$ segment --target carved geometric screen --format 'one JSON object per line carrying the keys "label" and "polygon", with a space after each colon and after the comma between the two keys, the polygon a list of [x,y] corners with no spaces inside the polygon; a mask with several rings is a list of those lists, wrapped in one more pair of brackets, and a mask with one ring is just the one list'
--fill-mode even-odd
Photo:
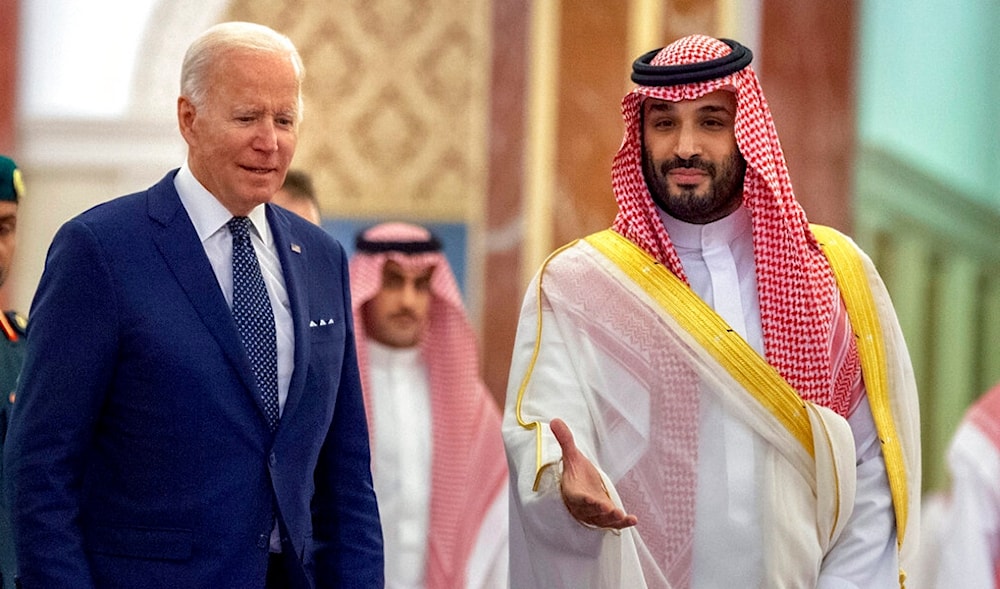
{"label": "carved geometric screen", "polygon": [[289,36],[299,49],[306,68],[304,88],[305,111],[293,167],[304,169],[313,176],[325,217],[398,219],[461,222],[476,226],[480,222],[486,179],[490,60],[489,0],[234,0],[224,18],[263,23]]}

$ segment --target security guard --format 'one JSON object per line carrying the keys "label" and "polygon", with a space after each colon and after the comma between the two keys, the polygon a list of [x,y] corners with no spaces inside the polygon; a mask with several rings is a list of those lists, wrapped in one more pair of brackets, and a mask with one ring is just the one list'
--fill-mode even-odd
{"label": "security guard", "polygon": [[[10,412],[16,397],[17,382],[25,352],[25,338],[26,318],[13,311],[0,312],[0,457],[6,436]],[[10,158],[0,155],[0,287],[6,281],[14,254],[16,237],[17,211],[19,199],[24,196],[24,185],[19,169]],[[6,483],[0,459],[0,577],[3,589],[14,589],[15,562],[10,515],[4,489]]]}

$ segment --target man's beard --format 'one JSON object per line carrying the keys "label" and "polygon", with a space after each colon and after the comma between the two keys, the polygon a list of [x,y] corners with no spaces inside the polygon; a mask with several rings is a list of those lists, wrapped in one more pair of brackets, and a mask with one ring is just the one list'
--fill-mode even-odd
{"label": "man's beard", "polygon": [[[675,158],[661,162],[657,167],[648,152],[644,149],[642,165],[646,183],[655,204],[669,215],[682,221],[694,224],[706,224],[723,218],[738,208],[742,201],[743,182],[746,169],[746,161],[738,151],[734,151],[732,155],[719,165],[705,161],[698,156],[689,159]],[[682,187],[673,192],[668,186],[668,172],[676,168],[689,168],[704,170],[710,178],[710,184],[705,194],[698,194],[694,188]]]}

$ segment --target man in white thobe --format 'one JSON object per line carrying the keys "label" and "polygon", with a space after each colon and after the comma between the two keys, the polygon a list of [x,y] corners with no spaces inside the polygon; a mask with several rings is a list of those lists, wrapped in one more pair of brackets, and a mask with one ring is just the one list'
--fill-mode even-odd
{"label": "man in white thobe", "polygon": [[613,184],[619,211],[612,229],[573,243],[549,257],[529,288],[518,325],[503,430],[512,474],[511,581],[518,588],[594,587],[791,587],[852,588],[899,587],[919,505],[918,412],[910,362],[890,302],[870,260],[847,238],[822,227],[813,232],[795,198],[769,113],[745,46],[696,34],[638,59],[633,70],[638,87],[623,100],[626,134],[613,166]]}
{"label": "man in white thobe", "polygon": [[370,423],[373,478],[383,529],[387,589],[503,589],[507,588],[508,520],[507,468],[500,433],[500,410],[479,377],[476,343],[455,279],[439,242],[426,228],[406,223],[382,223],[359,234],[350,266],[352,296],[363,390]]}

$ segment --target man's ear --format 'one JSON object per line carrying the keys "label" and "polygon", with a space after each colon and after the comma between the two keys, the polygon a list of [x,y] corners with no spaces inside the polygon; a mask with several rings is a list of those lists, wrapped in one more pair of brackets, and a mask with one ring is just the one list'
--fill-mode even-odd
{"label": "man's ear", "polygon": [[193,125],[197,114],[195,106],[187,97],[181,96],[177,102],[177,112],[179,128],[182,135],[189,145],[194,137]]}

